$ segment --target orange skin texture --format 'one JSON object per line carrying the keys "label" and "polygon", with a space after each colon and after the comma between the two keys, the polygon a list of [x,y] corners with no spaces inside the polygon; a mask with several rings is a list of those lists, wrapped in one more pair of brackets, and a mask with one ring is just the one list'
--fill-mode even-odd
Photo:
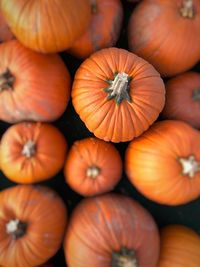
{"label": "orange skin texture", "polygon": [[[49,124],[35,123],[31,123],[22,123],[16,124],[10,127],[3,135],[1,140],[0,161],[1,169],[4,174],[11,180],[18,183],[28,184],[37,182],[49,179],[55,175],[61,170],[64,165],[65,160],[67,151],[67,144],[65,139],[61,132],[56,128]],[[34,154],[30,157],[22,154],[23,148],[28,141],[33,141],[35,145],[36,149]]]}
{"label": "orange skin texture", "polygon": [[[100,140],[96,138],[88,138],[81,140],[74,143],[68,154],[64,169],[65,179],[69,186],[75,191],[84,196],[92,196],[103,193],[113,190],[115,186],[119,181],[121,177],[122,171],[122,161],[119,153],[115,147],[110,143]],[[87,175],[87,169],[93,166],[99,167],[100,173],[94,178]]]}
{"label": "orange skin texture", "polygon": [[69,73],[62,60],[57,54],[45,55],[37,53],[26,48],[17,41],[13,40],[0,45],[0,74],[3,74],[8,68],[15,79],[13,84],[13,88],[7,89],[0,92],[0,119],[10,123],[14,123],[25,120],[42,121],[53,121],[59,118],[65,110],[69,100],[70,94],[70,78]]}
{"label": "orange skin texture", "polygon": [[191,229],[187,227],[180,225],[171,225],[166,227],[161,230],[161,249],[160,258],[156,267],[199,267],[200,265],[200,249],[199,251],[200,243],[200,238],[198,234]]}
{"label": "orange skin texture", "polygon": [[68,267],[83,267],[88,266],[103,267],[111,267],[112,253],[121,251],[122,246],[135,251],[137,260],[140,267],[155,267],[159,256],[159,236],[155,222],[149,213],[138,203],[131,198],[120,195],[111,193],[103,195],[85,199],[77,206],[72,214],[68,227],[64,242],[64,250]]}
{"label": "orange skin texture", "polygon": [[[19,185],[14,187],[1,191],[0,198],[0,247],[1,245],[0,262],[0,266],[25,267],[34,267],[42,264],[55,255],[61,245],[67,221],[67,215],[66,208],[63,202],[56,192],[44,186]],[[9,221],[16,219],[27,224],[27,229],[24,235],[17,239],[13,239],[12,235],[6,231],[6,226]]]}
{"label": "orange skin texture", "polygon": [[192,125],[193,127],[200,128],[200,99],[193,99],[194,89],[200,89],[200,74],[195,72],[190,71],[179,75],[176,77],[170,80],[166,83],[166,100],[164,109],[162,113],[163,118],[181,120],[186,122]]}
{"label": "orange skin texture", "polygon": [[1,3],[1,10],[10,28],[19,41],[27,47],[38,52],[47,53],[53,53],[62,51],[70,47],[73,43],[84,31],[88,26],[90,19],[90,0],[65,0],[53,1],[45,0],[47,1],[36,0],[32,1],[26,0],[10,0],[12,1],[2,0]]}
{"label": "orange skin texture", "polygon": [[183,0],[150,0],[148,1],[141,1],[131,15],[128,27],[128,35],[129,49],[133,52],[145,59],[153,65],[162,76],[174,76],[191,68],[198,62],[200,55],[200,4],[199,0],[193,0],[195,14],[192,19],[182,17],[180,10],[183,4]]}
{"label": "orange skin texture", "polygon": [[178,205],[187,203],[199,197],[200,193],[200,173],[199,171],[195,173],[194,177],[190,178],[189,175],[183,174],[183,168],[178,158],[187,158],[192,155],[195,156],[196,161],[200,162],[200,133],[184,122],[178,121],[168,121],[166,120],[155,124],[146,132],[140,137],[132,141],[128,147],[125,156],[125,169],[127,176],[132,184],[146,197],[158,203],[170,205]]}
{"label": "orange skin texture", "polygon": [[115,45],[118,39],[120,32],[122,24],[123,14],[123,9],[120,0],[91,0],[91,5],[96,6],[96,12],[92,12],[91,21],[86,31],[80,36],[69,50],[68,52],[79,58],[86,58],[94,52],[103,48],[110,47]]}
{"label": "orange skin texture", "polygon": [[[86,126],[97,137],[106,141],[119,142],[129,141],[138,136],[148,128],[157,118],[164,106],[165,98],[165,89],[164,84],[158,72],[149,63],[133,54],[123,49],[113,48],[106,48],[94,53],[82,63],[76,73],[72,89],[72,102],[75,109]],[[129,83],[129,94],[132,101],[130,102],[124,99],[120,104],[116,103],[115,99],[108,100],[108,94],[103,90],[109,87],[108,80],[114,80],[114,75],[116,72],[120,73],[124,72],[129,75],[132,79]]]}
{"label": "orange skin texture", "polygon": [[3,42],[8,41],[14,38],[14,36],[10,30],[0,10],[0,42]]}

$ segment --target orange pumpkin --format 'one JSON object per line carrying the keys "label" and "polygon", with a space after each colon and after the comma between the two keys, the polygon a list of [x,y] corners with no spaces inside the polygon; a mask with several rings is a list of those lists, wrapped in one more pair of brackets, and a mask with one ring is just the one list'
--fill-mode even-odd
{"label": "orange pumpkin", "polygon": [[96,138],[87,138],[75,142],[69,152],[67,158],[64,171],[66,181],[72,189],[82,195],[87,196],[91,196],[107,192],[112,190],[119,181],[121,177],[122,171],[122,163],[120,155],[116,148],[111,144],[103,141]]}
{"label": "orange pumpkin", "polygon": [[128,141],[141,134],[155,121],[164,106],[165,98],[165,89],[164,84],[159,74],[149,63],[133,54],[123,49],[115,48],[105,48],[93,54],[83,62],[77,71],[75,77],[72,90],[72,100],[75,110],[91,132],[97,137],[106,141],[119,142]]}
{"label": "orange pumpkin", "polygon": [[0,258],[0,266],[25,267],[35,267],[45,262],[57,252],[61,245],[66,225],[67,217],[65,205],[59,196],[52,190],[46,187],[39,186],[33,187],[35,186],[20,185],[1,191],[0,196],[0,245],[1,249]]}
{"label": "orange pumpkin", "polygon": [[69,48],[78,37],[82,34],[89,24],[90,18],[90,4],[89,0],[73,0],[45,1],[35,0],[30,2],[29,0],[1,0],[1,6],[2,12],[9,26],[14,34],[21,43],[30,48],[39,52],[47,53],[58,52]]}
{"label": "orange pumpkin", "polygon": [[14,36],[10,30],[1,12],[1,8],[0,11],[0,42],[4,42],[10,40],[14,38]]}
{"label": "orange pumpkin", "polygon": [[160,257],[158,262],[157,267],[199,267],[200,265],[200,249],[199,251],[200,243],[200,236],[195,232],[191,229],[187,227],[179,225],[171,225],[162,229],[161,234],[161,248]]}
{"label": "orange pumpkin", "polygon": [[67,149],[67,145],[64,137],[57,128],[49,124],[35,123],[28,123],[21,123],[11,126],[4,134],[1,139],[0,162],[2,172],[11,180],[15,182],[27,184],[42,181],[52,177],[60,171],[64,165]]}
{"label": "orange pumpkin", "polygon": [[68,267],[83,267],[88,266],[103,267],[134,267],[138,266],[143,267],[156,267],[159,255],[159,236],[155,222],[149,213],[141,205],[130,198],[120,195],[110,193],[101,196],[85,199],[75,208],[70,221],[68,227],[64,242],[64,247],[67,264]]}
{"label": "orange pumpkin", "polygon": [[179,75],[176,77],[170,80],[166,83],[166,101],[164,109],[162,113],[163,117],[169,119],[173,119],[182,120],[190,124],[195,127],[200,128],[200,74],[195,72],[190,71]]}
{"label": "orange pumpkin", "polygon": [[0,70],[0,119],[9,123],[13,123],[26,120],[43,121],[52,121],[60,117],[65,110],[69,100],[70,94],[70,80],[69,73],[63,62],[59,56],[55,54],[49,55],[43,55],[32,51],[26,48],[17,41],[13,40],[0,45],[0,63],[1,61]]}
{"label": "orange pumpkin", "polygon": [[129,22],[128,29],[129,48],[133,52],[142,57],[152,64],[163,76],[173,76],[189,69],[198,62],[200,55],[200,0],[155,0],[153,1],[141,1],[133,12]]}
{"label": "orange pumpkin", "polygon": [[150,199],[162,204],[175,205],[184,204],[197,198],[200,194],[200,133],[184,122],[178,121],[169,121],[165,121],[159,122],[154,125],[140,137],[132,141],[127,148],[125,159],[125,168],[128,178],[137,189],[145,196]]}
{"label": "orange pumpkin", "polygon": [[117,41],[119,36],[122,23],[123,13],[122,5],[120,0],[90,0],[91,4],[91,10],[92,16],[90,24],[86,31],[80,36],[69,50],[69,54],[70,53],[77,57],[82,58],[86,58],[94,52],[103,48],[110,47],[115,45]]}

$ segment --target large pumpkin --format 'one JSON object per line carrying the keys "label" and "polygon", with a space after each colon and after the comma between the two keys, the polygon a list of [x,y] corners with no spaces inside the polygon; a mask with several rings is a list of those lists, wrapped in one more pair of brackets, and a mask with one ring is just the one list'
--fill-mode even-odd
{"label": "large pumpkin", "polygon": [[119,153],[115,147],[111,144],[99,139],[95,138],[87,138],[75,142],[69,152],[66,160],[64,172],[66,181],[73,190],[85,196],[90,196],[99,194],[107,192],[112,190],[121,178],[122,170],[122,161]]}
{"label": "large pumpkin", "polygon": [[155,222],[148,212],[139,204],[132,199],[127,197],[110,193],[101,196],[85,199],[77,206],[72,215],[67,231],[64,242],[64,249],[68,267],[83,267],[88,266],[103,267],[156,267],[159,254],[159,236]]}
{"label": "large pumpkin", "polygon": [[49,0],[45,1],[37,0],[29,1],[31,0],[1,0],[1,6],[2,12],[13,33],[22,44],[34,50],[45,53],[50,53],[64,50],[70,47],[76,39],[82,34],[89,24],[90,18],[90,4],[89,0],[63,0],[55,1]]}
{"label": "large pumpkin", "polygon": [[0,258],[0,266],[19,267],[34,267],[40,265],[45,262],[57,252],[61,245],[66,225],[66,220],[67,218],[65,205],[58,195],[50,189],[40,186],[34,187],[32,186],[20,185],[1,191],[0,196],[0,245],[1,249]]}
{"label": "large pumpkin", "polygon": [[158,262],[157,267],[200,267],[200,236],[195,232],[191,229],[187,227],[179,225],[171,225],[166,227],[161,230],[161,248],[160,257]]}
{"label": "large pumpkin", "polygon": [[72,100],[76,111],[84,122],[89,130],[94,133],[97,137],[106,141],[118,142],[122,142],[131,140],[149,128],[150,125],[156,120],[164,105],[165,99],[165,89],[164,84],[158,72],[149,63],[130,52],[123,49],[115,48],[105,48],[93,54],[83,62],[77,71],[75,77],[72,90]]}
{"label": "large pumpkin", "polygon": [[173,119],[182,120],[190,124],[195,127],[200,128],[200,74],[195,72],[190,71],[179,75],[177,77],[173,78],[166,83],[166,101],[164,109],[162,113],[163,117],[169,119]]}
{"label": "large pumpkin", "polygon": [[35,123],[20,123],[12,126],[5,132],[1,139],[0,160],[1,171],[11,180],[15,182],[27,184],[45,180],[52,177],[60,171],[64,165],[66,155],[67,145],[64,137],[57,128],[49,124]]}
{"label": "large pumpkin", "polygon": [[86,58],[94,52],[103,48],[114,46],[116,43],[120,33],[122,23],[123,13],[122,5],[120,0],[90,0],[91,4],[91,8],[92,18],[88,28],[76,41],[70,49],[69,52],[77,57],[82,58]]}
{"label": "large pumpkin", "polygon": [[52,121],[60,117],[65,110],[69,100],[70,94],[70,80],[69,73],[63,62],[59,56],[55,54],[49,55],[43,55],[30,50],[31,49],[26,48],[17,41],[13,40],[0,45],[0,119],[10,123],[13,123],[26,120],[43,121]]}
{"label": "large pumpkin", "polygon": [[0,10],[0,42],[4,42],[10,40],[14,38],[14,35],[13,34],[10,30],[1,12],[1,8]]}
{"label": "large pumpkin", "polygon": [[164,76],[173,76],[189,69],[198,62],[200,55],[200,0],[151,0],[149,1],[141,1],[133,12],[129,22],[128,31],[129,47],[131,51],[142,57],[152,64]]}
{"label": "large pumpkin", "polygon": [[184,122],[178,121],[169,121],[165,121],[159,122],[154,125],[140,137],[132,141],[127,148],[125,159],[125,169],[128,177],[135,187],[144,195],[150,199],[163,204],[174,205],[183,204],[193,200],[200,195],[200,133]]}

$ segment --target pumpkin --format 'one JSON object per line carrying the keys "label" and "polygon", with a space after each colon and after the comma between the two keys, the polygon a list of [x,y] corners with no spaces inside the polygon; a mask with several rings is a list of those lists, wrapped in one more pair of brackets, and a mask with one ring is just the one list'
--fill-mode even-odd
{"label": "pumpkin", "polygon": [[3,135],[1,140],[0,163],[2,172],[11,180],[18,183],[29,184],[49,179],[60,171],[64,165],[67,149],[67,145],[64,137],[58,129],[49,124],[28,122],[12,125]]}
{"label": "pumpkin", "polygon": [[43,121],[53,121],[60,117],[65,110],[69,100],[70,94],[70,80],[69,73],[63,62],[59,56],[55,54],[49,55],[43,55],[26,48],[17,41],[13,40],[0,45],[0,63],[1,61],[0,70],[0,119],[9,123],[13,123],[26,120]]}
{"label": "pumpkin", "polygon": [[82,195],[86,196],[90,196],[107,192],[112,190],[119,181],[121,177],[122,171],[122,163],[120,155],[116,148],[111,144],[99,139],[95,138],[87,138],[75,142],[69,152],[66,160],[64,172],[66,181],[72,189]]}
{"label": "pumpkin", "polygon": [[90,24],[86,31],[78,38],[69,50],[69,53],[77,57],[82,58],[86,58],[94,52],[103,48],[110,47],[115,45],[117,41],[119,36],[122,23],[123,13],[122,5],[120,0],[91,0],[91,12],[92,16]]}
{"label": "pumpkin", "polygon": [[200,128],[200,74],[195,72],[190,71],[179,75],[177,77],[173,78],[166,83],[166,101],[164,109],[162,113],[163,118],[171,119],[182,120],[190,124],[195,127]]}
{"label": "pumpkin", "polygon": [[131,140],[149,128],[149,127],[157,118],[164,106],[165,98],[165,89],[164,84],[158,72],[149,63],[124,49],[114,48],[105,48],[93,54],[80,65],[75,75],[72,91],[72,102],[76,111],[89,130],[97,137],[106,141],[118,142],[122,142]]}
{"label": "pumpkin", "polygon": [[83,267],[88,266],[103,267],[138,267],[155,267],[159,256],[159,236],[155,222],[149,213],[141,205],[130,198],[125,196],[110,193],[104,195],[90,198],[83,200],[75,209],[70,220],[64,242],[64,249],[68,267]]}
{"label": "pumpkin", "polygon": [[25,267],[34,267],[42,264],[55,254],[61,245],[67,221],[66,209],[64,203],[58,195],[52,190],[46,187],[38,186],[18,185],[1,191],[0,196],[0,245],[1,249],[0,258],[0,266]]}
{"label": "pumpkin", "polygon": [[197,198],[200,194],[200,133],[189,125],[180,121],[171,121],[166,120],[155,124],[146,132],[141,136],[130,143],[125,154],[125,170],[128,177],[132,184],[145,196],[150,199],[162,204],[175,205],[184,204]]}
{"label": "pumpkin", "polygon": [[21,43],[33,50],[45,53],[52,53],[62,51],[70,47],[77,38],[82,34],[89,24],[90,18],[90,4],[89,0],[73,0],[45,1],[35,0],[30,2],[29,0],[1,0],[1,6],[2,12],[9,26],[14,34]]}
{"label": "pumpkin", "polygon": [[10,40],[14,38],[14,36],[10,30],[1,12],[1,9],[0,12],[0,42],[4,42]]}
{"label": "pumpkin", "polygon": [[200,238],[198,234],[191,229],[187,227],[180,225],[171,225],[166,227],[161,230],[161,249],[160,256],[157,267],[195,267],[200,267],[200,249],[199,251],[200,243]]}
{"label": "pumpkin", "polygon": [[173,76],[183,72],[191,68],[198,62],[200,55],[200,0],[153,0],[148,1],[141,1],[132,14],[129,21],[128,30],[128,34],[129,50],[142,57],[152,64],[163,76]]}

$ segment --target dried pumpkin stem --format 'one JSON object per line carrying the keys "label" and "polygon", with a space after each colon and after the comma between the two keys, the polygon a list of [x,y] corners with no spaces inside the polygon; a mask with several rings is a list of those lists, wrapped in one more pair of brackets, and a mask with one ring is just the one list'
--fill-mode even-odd
{"label": "dried pumpkin stem", "polygon": [[87,177],[89,177],[95,179],[100,173],[100,168],[96,166],[92,166],[88,168],[86,172]]}
{"label": "dried pumpkin stem", "polygon": [[33,157],[36,152],[36,145],[34,141],[30,140],[28,140],[24,145],[22,151],[22,155],[26,156],[28,158]]}
{"label": "dried pumpkin stem", "polygon": [[193,178],[197,172],[200,172],[200,162],[197,161],[194,156],[190,156],[187,158],[179,158],[178,160],[180,163],[182,167],[182,174],[185,175],[190,176],[188,177]]}
{"label": "dried pumpkin stem", "polygon": [[139,267],[139,265],[137,261],[135,252],[134,250],[130,250],[124,247],[123,247],[120,252],[113,252],[112,257],[111,267]]}
{"label": "dried pumpkin stem", "polygon": [[14,219],[16,220],[10,220],[6,225],[6,232],[11,235],[13,239],[17,239],[25,235],[27,228],[27,224],[18,220],[19,219]]}
{"label": "dried pumpkin stem", "polygon": [[96,0],[91,0],[91,10],[92,14],[96,14],[97,12],[97,4]]}
{"label": "dried pumpkin stem", "polygon": [[199,88],[194,90],[193,89],[192,99],[195,100],[200,100],[200,89]]}
{"label": "dried pumpkin stem", "polygon": [[180,11],[181,16],[185,18],[189,18],[190,19],[194,17],[194,7],[193,0],[183,0],[183,3],[181,8]]}
{"label": "dried pumpkin stem", "polygon": [[2,92],[4,90],[13,89],[13,84],[15,80],[15,78],[11,73],[8,68],[6,71],[1,74],[0,75],[0,92]]}

